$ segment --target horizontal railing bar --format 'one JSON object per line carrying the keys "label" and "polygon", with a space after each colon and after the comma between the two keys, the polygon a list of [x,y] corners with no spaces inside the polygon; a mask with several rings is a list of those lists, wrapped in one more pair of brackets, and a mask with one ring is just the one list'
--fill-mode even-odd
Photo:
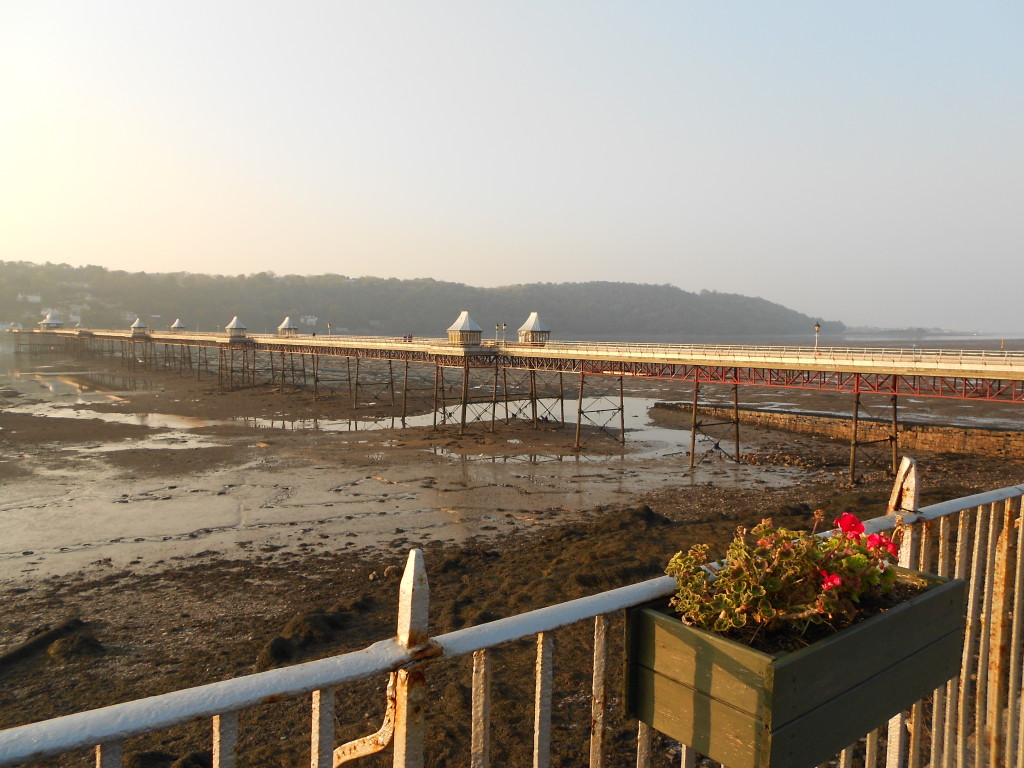
{"label": "horizontal railing bar", "polygon": [[1022,484],[964,497],[938,503],[921,508],[916,519],[931,520],[985,504],[994,503],[1018,496],[1024,495],[1024,484]]}
{"label": "horizontal railing bar", "polygon": [[672,577],[664,576],[601,593],[475,626],[458,630],[433,638],[434,642],[443,649],[443,656],[451,658],[556,629],[672,594],[676,589],[676,582]]}
{"label": "horizontal railing bar", "polygon": [[[906,524],[931,521],[983,505],[999,502],[1014,497],[1024,496],[1024,485],[1016,485],[941,502],[923,507],[915,512],[898,512],[874,518],[863,522],[866,534],[877,533],[894,529],[897,521],[897,516],[901,517]],[[824,532],[825,536],[833,532]]]}
{"label": "horizontal railing bar", "polygon": [[391,671],[413,660],[415,651],[403,648],[393,638],[375,643],[367,648],[342,655],[185,689],[0,731],[0,767],[123,739],[198,719],[239,710],[259,704],[306,694],[312,691],[364,679],[372,675]]}

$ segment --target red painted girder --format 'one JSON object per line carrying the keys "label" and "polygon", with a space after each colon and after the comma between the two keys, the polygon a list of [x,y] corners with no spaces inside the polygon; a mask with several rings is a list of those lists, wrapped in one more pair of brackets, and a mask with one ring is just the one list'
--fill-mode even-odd
{"label": "red painted girder", "polygon": [[742,368],[715,366],[680,365],[663,363],[583,360],[514,356],[505,359],[511,368],[578,373],[583,372],[589,375],[625,376],[660,380],[672,380],[714,384],[732,384],[853,393],[857,392],[955,399],[967,399],[1006,402],[1024,402],[1024,382],[947,376],[917,376],[826,371],[806,371],[770,368]]}

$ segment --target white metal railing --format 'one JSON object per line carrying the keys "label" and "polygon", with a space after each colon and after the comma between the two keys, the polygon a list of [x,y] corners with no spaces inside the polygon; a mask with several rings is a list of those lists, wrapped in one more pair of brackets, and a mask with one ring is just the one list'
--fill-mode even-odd
{"label": "white metal railing", "polygon": [[[508,355],[527,354],[534,357],[562,357],[592,360],[658,362],[680,364],[701,364],[731,367],[761,367],[903,374],[945,374],[1024,381],[1024,352],[1003,350],[974,350],[840,346],[676,344],[615,342],[549,341],[541,345],[484,339],[480,347]],[[369,349],[394,348],[428,350],[442,348],[463,348],[445,338],[417,337],[411,340],[389,336],[299,334],[291,336],[268,334],[248,334],[245,338],[260,343],[325,347],[338,346]],[[177,337],[225,342],[230,339],[226,332],[190,332],[152,331],[144,338],[157,343],[172,343]],[[123,330],[91,330],[88,334],[130,339],[132,332]],[[73,336],[85,329],[54,329],[22,332]]]}
{"label": "white metal railing", "polygon": [[823,370],[903,374],[948,374],[1024,381],[1024,353],[1007,351],[898,348],[686,344],[676,345],[604,342],[564,342],[558,341],[541,346],[510,344],[501,346],[504,353],[515,354],[520,347],[530,346],[532,356],[551,357],[574,357],[587,359],[702,364],[729,367],[772,367],[803,370]]}
{"label": "white metal railing", "polygon": [[[95,746],[97,766],[119,768],[123,740],[199,718],[211,718],[214,768],[235,766],[239,711],[273,700],[304,695],[312,696],[311,766],[334,766],[394,743],[395,766],[423,765],[423,721],[427,708],[423,667],[429,664],[473,654],[471,766],[478,768],[489,766],[491,649],[534,635],[537,639],[534,733],[534,766],[550,765],[553,630],[594,620],[594,661],[591,703],[590,766],[605,766],[606,670],[609,664],[606,637],[610,614],[673,593],[675,580],[663,577],[430,638],[427,629],[428,588],[421,552],[412,550],[401,585],[397,636],[351,653],[0,731],[0,767]],[[865,522],[867,533],[893,529],[901,518],[905,525],[900,557],[902,565],[969,580],[967,631],[961,673],[932,696],[865,737],[863,746],[840,753],[840,766],[875,766],[883,751],[887,768],[906,766],[1024,768],[1024,722],[1020,710],[1024,633],[1024,525],[1019,524],[1024,484],[932,505],[916,511],[917,479],[914,461],[904,458],[887,515]],[[391,672],[388,719],[376,735],[334,748],[334,698],[338,686]],[[638,729],[637,766],[650,765],[652,730],[642,723]],[[693,765],[694,753],[682,746],[682,766]]]}

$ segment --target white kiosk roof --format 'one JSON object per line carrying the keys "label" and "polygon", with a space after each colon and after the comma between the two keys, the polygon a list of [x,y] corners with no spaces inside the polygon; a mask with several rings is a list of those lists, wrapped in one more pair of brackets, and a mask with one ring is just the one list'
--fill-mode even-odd
{"label": "white kiosk roof", "polygon": [[482,330],[473,320],[470,316],[468,310],[462,310],[455,323],[446,330],[450,331],[473,332],[482,332]]}
{"label": "white kiosk roof", "polygon": [[537,312],[531,312],[524,324],[517,330],[521,332],[550,332],[551,329],[540,321]]}

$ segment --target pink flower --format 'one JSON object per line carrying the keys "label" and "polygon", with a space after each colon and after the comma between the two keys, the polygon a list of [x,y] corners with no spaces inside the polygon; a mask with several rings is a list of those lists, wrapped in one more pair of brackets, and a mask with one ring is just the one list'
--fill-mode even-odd
{"label": "pink flower", "polygon": [[898,549],[892,540],[885,534],[872,534],[867,537],[866,545],[870,549],[884,548],[894,557],[898,556]]}
{"label": "pink flower", "polygon": [[849,512],[845,512],[838,518],[833,523],[839,527],[848,538],[853,539],[859,538],[865,532],[865,527],[856,516]]}
{"label": "pink flower", "polygon": [[828,590],[834,587],[841,585],[842,581],[838,575],[834,574],[830,574],[824,570],[819,570],[823,578],[822,587],[823,590]]}

